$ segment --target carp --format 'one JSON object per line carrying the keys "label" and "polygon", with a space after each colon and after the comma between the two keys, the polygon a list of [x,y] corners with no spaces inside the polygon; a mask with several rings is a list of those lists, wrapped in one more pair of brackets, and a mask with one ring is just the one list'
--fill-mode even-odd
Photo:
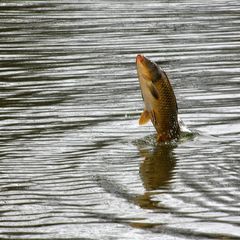
{"label": "carp", "polygon": [[166,73],[154,62],[142,55],[137,55],[136,60],[137,72],[141,90],[143,100],[145,105],[144,110],[141,115],[139,121],[140,125],[146,124],[150,119],[157,132],[157,142],[163,142],[170,141],[179,137],[180,133],[180,129],[178,119],[178,108],[176,98],[172,87],[168,77]]}

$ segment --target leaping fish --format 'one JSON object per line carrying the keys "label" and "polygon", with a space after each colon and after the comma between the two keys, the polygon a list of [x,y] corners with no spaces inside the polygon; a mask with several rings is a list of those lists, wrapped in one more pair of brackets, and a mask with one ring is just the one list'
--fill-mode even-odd
{"label": "leaping fish", "polygon": [[139,120],[139,124],[142,125],[146,123],[151,120],[157,132],[157,141],[160,142],[170,141],[178,138],[180,133],[180,129],[178,121],[178,108],[176,98],[174,92],[167,75],[156,63],[151,61],[147,58],[142,55],[137,55],[136,60],[137,70],[140,86],[145,107],[141,115]]}

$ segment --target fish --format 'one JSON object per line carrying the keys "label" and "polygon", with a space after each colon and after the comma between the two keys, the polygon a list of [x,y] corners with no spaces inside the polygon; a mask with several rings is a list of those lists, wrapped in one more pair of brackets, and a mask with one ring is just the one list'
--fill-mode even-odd
{"label": "fish", "polygon": [[139,121],[139,125],[146,124],[150,119],[157,132],[157,142],[168,142],[179,138],[180,132],[180,128],[178,120],[178,109],[177,102],[172,86],[168,77],[164,70],[163,70],[154,62],[149,59],[143,55],[138,54],[136,58],[137,73],[140,85],[142,96],[144,103],[144,110],[141,115]]}

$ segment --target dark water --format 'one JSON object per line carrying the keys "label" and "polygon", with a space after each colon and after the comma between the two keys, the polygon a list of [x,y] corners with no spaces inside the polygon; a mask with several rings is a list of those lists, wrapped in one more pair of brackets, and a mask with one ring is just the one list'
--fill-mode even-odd
{"label": "dark water", "polygon": [[[239,149],[240,145],[240,6],[239,0],[189,1],[128,0],[123,1],[91,0],[48,1],[42,0],[35,1],[1,0],[0,5],[0,160],[0,239],[116,239],[147,240],[166,239],[240,239]],[[169,74],[177,97],[181,119],[194,132],[198,132],[195,137],[186,137],[176,144],[157,146],[154,142],[154,129],[150,124],[144,127],[137,124],[143,105],[135,68],[135,55],[142,53],[159,63]]]}

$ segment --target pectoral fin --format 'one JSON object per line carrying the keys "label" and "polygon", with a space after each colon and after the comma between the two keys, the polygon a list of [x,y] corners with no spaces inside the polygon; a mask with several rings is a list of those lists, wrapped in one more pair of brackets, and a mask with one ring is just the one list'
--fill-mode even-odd
{"label": "pectoral fin", "polygon": [[150,119],[150,115],[148,111],[146,110],[144,110],[141,115],[139,121],[139,125],[143,125],[147,123]]}

